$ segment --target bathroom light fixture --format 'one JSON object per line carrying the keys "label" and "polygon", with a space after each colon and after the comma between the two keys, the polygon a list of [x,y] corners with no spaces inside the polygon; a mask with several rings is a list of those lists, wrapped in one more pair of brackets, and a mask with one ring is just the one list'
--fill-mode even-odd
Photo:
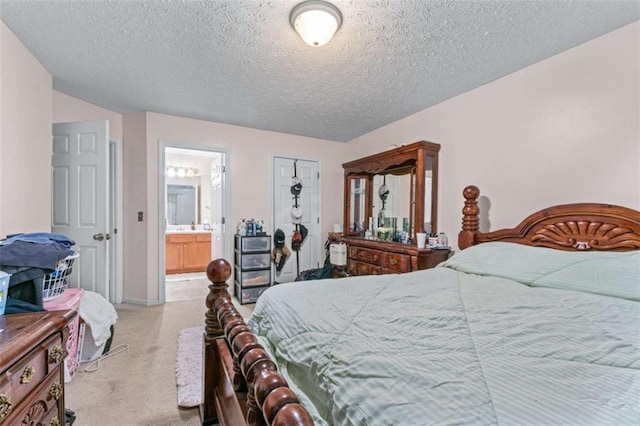
{"label": "bathroom light fixture", "polygon": [[196,168],[189,167],[175,166],[166,166],[165,169],[165,175],[172,178],[175,177],[183,178],[186,177],[193,177],[197,175],[198,171]]}
{"label": "bathroom light fixture", "polygon": [[290,15],[290,22],[292,26],[306,43],[312,46],[317,47],[322,46],[329,42],[335,33],[340,28],[342,21],[342,15],[338,8],[327,2],[320,0],[310,0],[301,3],[294,7]]}

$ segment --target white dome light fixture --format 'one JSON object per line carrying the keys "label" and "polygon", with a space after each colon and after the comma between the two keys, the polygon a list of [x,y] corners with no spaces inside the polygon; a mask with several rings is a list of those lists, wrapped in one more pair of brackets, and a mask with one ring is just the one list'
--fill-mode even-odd
{"label": "white dome light fixture", "polygon": [[294,7],[290,15],[290,22],[292,26],[299,34],[304,41],[311,46],[317,47],[322,46],[329,42],[335,33],[340,28],[342,21],[342,15],[338,8],[327,2],[320,0],[310,0],[299,4]]}

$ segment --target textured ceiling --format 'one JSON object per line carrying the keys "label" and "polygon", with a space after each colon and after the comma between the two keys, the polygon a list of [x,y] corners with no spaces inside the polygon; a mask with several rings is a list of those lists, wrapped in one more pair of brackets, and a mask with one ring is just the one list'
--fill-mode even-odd
{"label": "textured ceiling", "polygon": [[331,140],[347,141],[639,19],[639,1],[593,0],[572,1],[356,0],[333,0],[344,16],[343,24],[332,41],[321,49],[305,45],[288,23],[288,17],[297,0],[236,0],[0,1],[0,17],[53,75],[54,89],[117,112],[153,111]]}

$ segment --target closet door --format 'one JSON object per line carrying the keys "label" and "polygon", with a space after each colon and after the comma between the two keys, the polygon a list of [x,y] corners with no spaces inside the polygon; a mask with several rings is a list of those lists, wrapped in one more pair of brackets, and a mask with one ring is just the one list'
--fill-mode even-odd
{"label": "closet door", "polygon": [[[281,157],[274,157],[273,166],[272,193],[274,197],[273,202],[273,228],[269,233],[273,236],[276,229],[282,229],[286,236],[286,244],[291,251],[291,255],[281,271],[275,273],[274,282],[281,283],[294,281],[300,272],[324,265],[324,252],[322,248],[324,241],[321,234],[320,219],[319,163],[315,161]],[[291,212],[294,202],[294,197],[291,192],[292,179],[294,175],[294,161],[296,174],[302,181],[302,190],[298,198],[298,203],[302,210],[301,224],[307,228],[308,234],[301,247],[300,251],[296,252],[292,249],[291,238],[295,230],[295,225],[292,220]]]}

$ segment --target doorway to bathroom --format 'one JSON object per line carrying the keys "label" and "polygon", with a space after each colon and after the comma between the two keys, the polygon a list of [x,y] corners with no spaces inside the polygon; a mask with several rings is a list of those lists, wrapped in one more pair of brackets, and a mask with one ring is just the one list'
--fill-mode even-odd
{"label": "doorway to bathroom", "polygon": [[161,288],[159,292],[162,302],[169,302],[194,298],[205,297],[208,291],[205,268],[211,260],[219,257],[228,258],[226,250],[227,245],[225,221],[228,203],[226,189],[227,151],[205,146],[171,142],[162,142],[160,173],[159,200],[163,200],[159,213],[160,222],[159,239]]}

